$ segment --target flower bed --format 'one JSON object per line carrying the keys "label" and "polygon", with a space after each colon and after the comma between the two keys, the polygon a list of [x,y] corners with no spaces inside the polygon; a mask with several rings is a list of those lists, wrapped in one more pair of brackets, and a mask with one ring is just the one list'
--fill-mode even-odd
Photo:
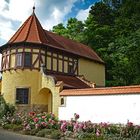
{"label": "flower bed", "polygon": [[79,115],[75,113],[74,118],[69,121],[62,120],[58,120],[53,113],[45,113],[47,112],[39,113],[31,112],[27,114],[28,113],[21,112],[23,113],[16,113],[13,115],[8,114],[3,117],[0,122],[1,126],[5,129],[9,129],[15,131],[20,131],[25,134],[34,135],[41,137],[53,138],[54,139],[66,138],[66,137],[75,139],[88,140],[121,140],[121,139],[125,140],[140,139],[140,126],[136,125],[132,124],[134,123],[129,122],[125,125],[117,124],[102,123],[96,124],[98,123],[93,123],[90,121],[80,122],[78,121],[79,117]]}

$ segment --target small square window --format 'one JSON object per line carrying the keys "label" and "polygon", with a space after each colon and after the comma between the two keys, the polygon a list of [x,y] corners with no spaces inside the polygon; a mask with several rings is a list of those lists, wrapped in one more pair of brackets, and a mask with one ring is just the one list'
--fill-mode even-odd
{"label": "small square window", "polygon": [[19,104],[28,104],[29,92],[29,88],[17,88],[16,91],[16,103]]}
{"label": "small square window", "polygon": [[60,104],[60,106],[64,106],[62,107],[66,106],[66,97],[61,97]]}
{"label": "small square window", "polygon": [[64,98],[61,98],[61,105],[64,105]]}

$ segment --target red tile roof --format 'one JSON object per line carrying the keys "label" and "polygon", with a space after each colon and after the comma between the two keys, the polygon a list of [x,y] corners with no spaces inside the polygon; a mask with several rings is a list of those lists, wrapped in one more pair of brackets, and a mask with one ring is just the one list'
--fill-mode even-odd
{"label": "red tile roof", "polygon": [[33,13],[23,24],[13,36],[6,45],[14,43],[19,43],[24,42],[33,43],[42,44],[46,46],[46,47],[49,46],[53,48],[55,48],[66,51],[67,52],[91,59],[100,63],[104,63],[102,59],[90,48],[87,46],[69,39],[66,38],[55,34],[51,32],[44,30],[41,25],[34,12]]}
{"label": "red tile roof", "polygon": [[64,90],[59,94],[62,96],[79,96],[94,95],[109,95],[124,94],[135,94],[139,93],[140,95],[140,85],[135,85],[137,86],[128,86],[112,87],[100,88],[96,88],[80,89]]}
{"label": "red tile roof", "polygon": [[77,54],[81,56],[88,57],[86,58],[97,60],[95,61],[103,62],[103,60],[89,47],[83,44],[72,40],[56,34],[48,31],[46,31],[47,36],[48,35],[57,42],[61,45],[61,48],[74,54]]}
{"label": "red tile roof", "polygon": [[90,86],[86,84],[86,83],[82,81],[78,78],[74,76],[60,75],[53,74],[52,76],[54,77],[56,81],[63,81],[64,85],[64,89],[81,89],[88,88],[89,90]]}
{"label": "red tile roof", "polygon": [[15,43],[22,42],[26,42],[41,43],[46,44],[48,41],[46,37],[45,33],[39,21],[34,13],[23,23],[23,24],[17,31],[9,41],[8,43]]}

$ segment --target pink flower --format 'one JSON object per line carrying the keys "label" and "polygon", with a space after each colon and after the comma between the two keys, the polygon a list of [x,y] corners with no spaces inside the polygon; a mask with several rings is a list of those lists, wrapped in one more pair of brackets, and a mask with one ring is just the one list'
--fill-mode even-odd
{"label": "pink flower", "polygon": [[133,125],[133,123],[128,121],[127,124],[127,126],[132,127]]}
{"label": "pink flower", "polygon": [[83,129],[84,127],[84,123],[80,123],[79,126],[80,129]]}
{"label": "pink flower", "polygon": [[41,122],[42,127],[43,126],[46,126],[46,123],[45,122]]}
{"label": "pink flower", "polygon": [[100,132],[99,129],[97,129],[96,134],[96,136],[100,136]]}
{"label": "pink flower", "polygon": [[47,116],[42,116],[42,119],[45,119],[46,117]]}
{"label": "pink flower", "polygon": [[34,116],[35,114],[35,112],[29,112],[29,116]]}
{"label": "pink flower", "polygon": [[24,128],[27,130],[31,130],[31,128],[29,124]]}
{"label": "pink flower", "polygon": [[75,123],[73,130],[76,131],[78,131],[79,125],[78,123]]}
{"label": "pink flower", "polygon": [[79,119],[80,115],[79,117],[79,114],[74,113],[74,116],[75,120]]}
{"label": "pink flower", "polygon": [[33,122],[38,122],[39,119],[37,117],[33,119],[35,121]]}
{"label": "pink flower", "polygon": [[51,123],[52,121],[51,117],[48,122]]}
{"label": "pink flower", "polygon": [[63,122],[60,128],[64,133],[66,130],[67,122]]}
{"label": "pink flower", "polygon": [[40,126],[40,124],[35,124],[35,128],[38,129]]}

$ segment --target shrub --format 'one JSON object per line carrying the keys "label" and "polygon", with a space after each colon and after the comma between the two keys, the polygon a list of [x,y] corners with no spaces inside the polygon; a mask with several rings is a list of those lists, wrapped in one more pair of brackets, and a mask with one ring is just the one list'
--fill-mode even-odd
{"label": "shrub", "polygon": [[95,136],[97,135],[93,133],[89,133],[85,132],[86,133],[81,133],[78,135],[78,139],[81,140],[104,140],[103,136]]}
{"label": "shrub", "polygon": [[50,138],[54,139],[58,139],[57,140],[61,138],[61,132],[58,130],[53,130],[50,135]]}
{"label": "shrub", "polygon": [[31,129],[30,131],[30,135],[36,135],[39,131],[39,129]]}
{"label": "shrub", "polygon": [[134,123],[129,122],[125,125],[118,124],[98,123],[100,124],[93,123],[90,121],[80,122],[78,121],[79,117],[79,115],[78,114],[74,114],[74,118],[69,121],[58,121],[54,114],[45,112],[41,113],[30,112],[29,114],[23,112],[21,113],[15,113],[12,115],[8,113],[2,117],[1,122],[2,127],[5,129],[12,129],[13,131],[24,130],[23,133],[27,135],[36,135],[40,137],[44,137],[56,139],[65,138],[65,137],[70,138],[77,138],[81,140],[89,140],[87,139],[94,140],[134,140],[132,139],[139,140],[140,138],[140,126],[136,125],[132,124]]}
{"label": "shrub", "polygon": [[7,129],[12,129],[13,128],[13,124],[6,124],[2,126],[4,127],[2,128]]}
{"label": "shrub", "polygon": [[0,117],[1,119],[4,115],[8,116],[6,115],[11,115],[12,116],[13,115],[15,111],[15,107],[12,105],[6,103],[2,95],[0,95]]}
{"label": "shrub", "polygon": [[20,125],[13,124],[13,126],[12,130],[15,131],[20,131],[24,128],[22,127],[24,126]]}
{"label": "shrub", "polygon": [[5,106],[6,108],[6,103],[2,95],[0,95],[0,118],[2,118],[6,113]]}
{"label": "shrub", "polygon": [[46,131],[46,129],[43,129],[39,131],[36,135],[36,136],[41,137],[45,137]]}

